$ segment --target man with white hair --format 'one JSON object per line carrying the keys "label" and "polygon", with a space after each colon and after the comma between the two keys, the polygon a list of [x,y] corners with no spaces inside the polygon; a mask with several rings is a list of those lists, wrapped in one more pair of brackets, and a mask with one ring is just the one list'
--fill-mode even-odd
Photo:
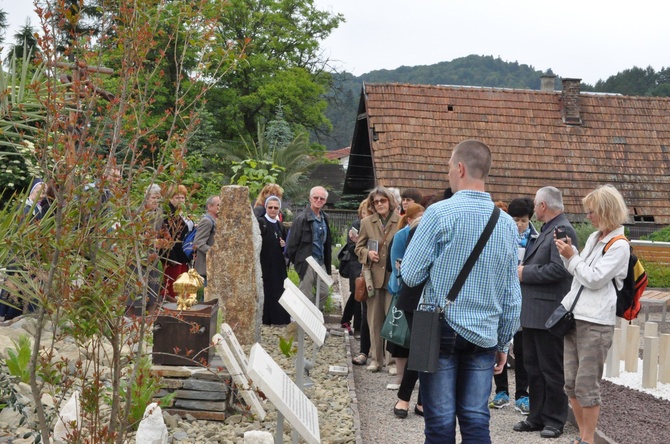
{"label": "man with white hair", "polygon": [[[289,258],[300,278],[300,290],[311,299],[317,280],[317,274],[305,260],[311,255],[325,270],[330,276],[331,270],[332,235],[329,226],[327,214],[322,209],[328,199],[328,192],[322,186],[316,186],[310,190],[310,203],[303,212],[296,217],[291,227],[287,243],[287,247]],[[319,308],[322,309],[328,294],[328,286],[320,280],[319,295]]]}

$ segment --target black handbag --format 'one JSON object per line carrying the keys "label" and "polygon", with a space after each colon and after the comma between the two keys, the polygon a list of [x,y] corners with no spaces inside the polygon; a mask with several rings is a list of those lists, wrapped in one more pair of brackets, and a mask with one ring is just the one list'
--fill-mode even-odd
{"label": "black handbag", "polygon": [[[439,362],[441,335],[441,319],[443,315],[443,309],[435,304],[421,304],[414,312],[412,323],[409,355],[407,365],[408,369],[420,372],[433,373],[437,371]],[[499,207],[495,207],[485,228],[449,292],[447,298],[447,305],[454,302],[489,238],[499,218],[500,212]]]}
{"label": "black handbag", "polygon": [[550,333],[559,338],[563,338],[568,333],[575,328],[575,321],[573,311],[578,300],[583,290],[584,286],[581,286],[570,309],[568,310],[561,304],[557,307],[547,320],[545,326]]}

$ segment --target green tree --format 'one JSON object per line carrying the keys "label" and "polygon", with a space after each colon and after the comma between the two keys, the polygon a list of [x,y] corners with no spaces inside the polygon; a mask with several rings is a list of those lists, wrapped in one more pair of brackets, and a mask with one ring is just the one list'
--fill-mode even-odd
{"label": "green tree", "polygon": [[319,42],[327,37],[343,20],[342,16],[319,10],[314,6],[313,0],[230,0],[219,20],[217,37],[223,46],[244,47],[246,58],[237,65],[234,72],[220,83],[217,91],[209,96],[208,107],[219,123],[218,129],[223,139],[232,140],[239,134],[254,134],[257,122],[270,119],[277,106],[281,103],[286,121],[292,126],[296,125],[311,129],[327,127],[328,123],[324,115],[326,104],[322,97],[330,83],[330,75],[324,71],[326,63],[319,51]]}
{"label": "green tree", "polygon": [[7,14],[4,10],[0,9],[0,44],[4,42],[4,35],[9,25],[8,22],[7,18]]}
{"label": "green tree", "polygon": [[20,28],[18,32],[14,34],[14,42],[11,46],[9,54],[5,61],[8,66],[10,64],[12,54],[15,58],[20,58],[25,54],[23,53],[29,54],[29,59],[31,62],[39,57],[39,49],[37,40],[35,36],[36,32],[35,28],[31,26],[29,18],[27,20],[24,26]]}
{"label": "green tree", "polygon": [[304,195],[305,188],[301,186],[307,178],[308,173],[314,169],[322,161],[322,152],[317,147],[310,144],[308,134],[304,131],[297,134],[288,144],[280,145],[268,141],[264,124],[258,123],[255,138],[248,136],[242,138],[242,142],[233,142],[226,145],[222,155],[224,159],[238,163],[250,160],[260,164],[264,162],[268,165],[280,166],[281,172],[276,174],[276,182],[284,189],[286,194],[294,198]]}
{"label": "green tree", "polygon": [[7,68],[0,65],[0,120],[0,188],[2,192],[0,202],[6,202],[12,195],[28,186],[32,178],[40,173],[34,153],[34,145],[39,132],[36,124],[43,122],[46,116],[46,107],[40,101],[36,93],[44,83],[45,79],[43,66],[30,70],[29,53],[24,53],[20,59],[14,52],[8,59]]}
{"label": "green tree", "polygon": [[[214,24],[208,17],[209,0],[174,2],[178,9],[165,9],[163,0],[119,0],[102,4],[102,16],[111,32],[100,41],[73,28],[72,42],[76,47],[76,73],[68,83],[60,80],[75,67],[61,65],[53,34],[40,39],[40,50],[51,74],[27,87],[35,97],[35,106],[19,108],[27,99],[16,99],[17,109],[6,107],[4,129],[18,135],[17,140],[3,140],[11,146],[22,143],[27,135],[32,136],[34,164],[53,192],[50,210],[42,220],[30,220],[9,204],[0,210],[0,263],[17,271],[0,282],[0,287],[35,305],[34,344],[31,351],[29,381],[36,410],[37,423],[25,426],[33,430],[38,442],[48,442],[53,418],[48,418],[40,400],[46,392],[58,401],[75,389],[80,390],[82,423],[73,433],[71,440],[102,444],[126,442],[134,426],[132,413],[141,401],[150,399],[141,388],[151,388],[141,358],[146,352],[147,322],[145,309],[135,324],[126,322],[123,316],[128,296],[148,296],[148,270],[158,263],[156,248],[173,246],[174,240],[161,238],[153,227],[154,217],[142,205],[145,186],[167,176],[167,186],[184,177],[186,147],[199,121],[197,113],[203,106],[205,94],[227,69],[226,58],[218,57],[215,64],[208,57],[219,50],[212,37]],[[183,35],[199,56],[196,70],[180,73],[169,113],[156,114],[151,105],[163,81],[160,71],[146,56],[161,43],[152,37],[154,31],[170,20],[189,25],[181,27],[176,23],[167,29],[185,29]],[[114,100],[105,100],[98,89],[101,60],[111,55],[120,62],[108,85]],[[66,361],[55,355],[54,343],[69,341],[84,350],[85,357],[71,372]],[[42,112],[38,132],[23,132],[28,112]],[[107,174],[115,164],[122,166],[123,176],[121,182],[112,181]],[[10,84],[0,97],[19,93],[17,88]],[[183,66],[184,53],[171,55],[178,58],[176,66]],[[42,342],[52,324],[53,339]],[[107,380],[103,380],[102,364],[110,370]],[[158,138],[155,133],[158,126],[163,130]],[[130,351],[122,356],[123,347]]]}
{"label": "green tree", "polygon": [[596,91],[617,93],[626,95],[639,96],[645,96],[657,85],[657,75],[653,67],[650,66],[645,69],[637,67],[624,70],[610,77],[606,80],[596,82],[595,87]]}

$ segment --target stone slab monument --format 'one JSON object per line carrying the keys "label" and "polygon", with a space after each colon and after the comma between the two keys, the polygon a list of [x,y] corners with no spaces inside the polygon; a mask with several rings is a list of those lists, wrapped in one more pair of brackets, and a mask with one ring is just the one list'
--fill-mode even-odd
{"label": "stone slab monument", "polygon": [[220,197],[222,201],[218,218],[214,244],[207,254],[208,299],[217,298],[222,315],[222,322],[229,323],[241,345],[251,345],[260,341],[260,329],[264,296],[260,262],[261,240],[259,227],[251,207],[248,187],[231,185],[222,187]]}

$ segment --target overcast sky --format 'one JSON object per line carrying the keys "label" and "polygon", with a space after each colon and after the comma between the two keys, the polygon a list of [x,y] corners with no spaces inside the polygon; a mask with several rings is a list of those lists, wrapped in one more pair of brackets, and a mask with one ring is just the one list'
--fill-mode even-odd
{"label": "overcast sky", "polygon": [[580,78],[591,84],[634,66],[645,67],[650,65],[657,70],[670,66],[670,27],[667,20],[670,15],[670,1],[580,0],[544,1],[514,0],[314,0],[319,8],[343,14],[347,21],[333,32],[323,45],[325,55],[336,61],[344,70],[359,75],[377,69],[393,69],[400,66],[428,65],[473,54],[499,56],[502,60],[523,63],[543,71],[549,68],[562,77]]}
{"label": "overcast sky", "polygon": [[[377,69],[393,69],[400,66],[427,65],[473,54],[486,55],[530,65],[539,70],[551,69],[560,76],[581,78],[591,84],[634,66],[645,67],[650,65],[657,70],[670,66],[670,27],[667,23],[670,12],[670,2],[645,0],[632,1],[614,0],[563,0],[559,2],[543,2],[522,0],[313,0],[318,8],[344,14],[346,21],[322,44],[324,53],[339,68],[358,75]],[[13,42],[13,35],[31,14],[33,26],[38,27],[38,21],[33,12],[33,0],[0,0],[0,7],[7,12],[11,28],[5,36],[6,44]]]}

